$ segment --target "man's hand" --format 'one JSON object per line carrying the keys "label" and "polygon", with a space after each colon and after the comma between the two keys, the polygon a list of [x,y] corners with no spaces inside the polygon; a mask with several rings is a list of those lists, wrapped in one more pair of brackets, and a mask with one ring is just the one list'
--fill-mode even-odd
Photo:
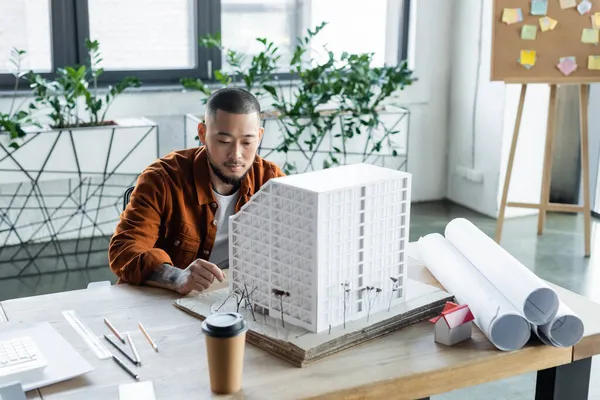
{"label": "man's hand", "polygon": [[186,269],[182,271],[175,283],[177,292],[183,295],[187,295],[193,290],[202,291],[209,288],[214,281],[215,277],[218,281],[222,282],[224,278],[223,272],[214,264],[201,259],[197,259],[189,265]]}
{"label": "man's hand", "polygon": [[145,283],[151,286],[173,290],[183,295],[187,295],[193,290],[202,291],[210,287],[215,278],[221,282],[224,280],[224,273],[214,264],[201,259],[197,259],[189,265],[186,269],[182,270],[173,266],[168,264],[164,264],[160,266],[146,279]]}

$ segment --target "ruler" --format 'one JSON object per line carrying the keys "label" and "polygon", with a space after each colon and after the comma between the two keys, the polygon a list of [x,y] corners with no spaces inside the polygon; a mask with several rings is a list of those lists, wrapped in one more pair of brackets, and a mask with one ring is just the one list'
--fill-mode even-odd
{"label": "ruler", "polygon": [[67,321],[76,332],[94,352],[99,359],[104,359],[111,358],[111,353],[107,348],[90,329],[87,325],[82,322],[77,316],[74,310],[67,310],[62,312],[63,315]]}

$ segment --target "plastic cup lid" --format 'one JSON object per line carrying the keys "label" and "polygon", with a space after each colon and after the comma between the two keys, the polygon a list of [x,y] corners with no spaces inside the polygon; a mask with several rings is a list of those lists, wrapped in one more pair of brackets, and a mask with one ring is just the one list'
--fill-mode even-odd
{"label": "plastic cup lid", "polygon": [[234,336],[246,330],[247,325],[245,320],[241,314],[232,312],[224,312],[222,313],[218,313],[212,314],[205,319],[202,324],[202,328],[205,334],[216,337],[229,337]]}

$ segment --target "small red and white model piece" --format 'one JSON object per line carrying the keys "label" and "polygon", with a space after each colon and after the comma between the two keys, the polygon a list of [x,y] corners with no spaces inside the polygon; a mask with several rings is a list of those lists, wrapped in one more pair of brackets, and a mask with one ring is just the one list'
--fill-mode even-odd
{"label": "small red and white model piece", "polygon": [[452,302],[447,302],[441,314],[438,316],[429,320],[431,322],[435,324],[435,341],[444,345],[451,346],[467,339],[471,337],[472,325],[474,317],[467,304],[459,305]]}

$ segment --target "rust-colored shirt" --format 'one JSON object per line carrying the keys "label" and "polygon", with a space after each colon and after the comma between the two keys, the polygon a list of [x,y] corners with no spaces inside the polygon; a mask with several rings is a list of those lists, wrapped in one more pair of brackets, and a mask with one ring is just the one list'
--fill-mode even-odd
{"label": "rust-colored shirt", "polygon": [[[218,204],[214,197],[209,175],[209,166],[204,146],[173,152],[153,163],[142,172],[131,195],[129,203],[121,215],[120,221],[110,242],[108,255],[111,270],[116,274],[120,282],[127,282],[133,284],[141,284],[155,268],[163,264],[168,264],[184,269],[197,258],[209,260],[217,232],[215,215]],[[269,179],[285,175],[277,165],[257,156],[239,189],[239,196],[235,209],[236,213]]]}

